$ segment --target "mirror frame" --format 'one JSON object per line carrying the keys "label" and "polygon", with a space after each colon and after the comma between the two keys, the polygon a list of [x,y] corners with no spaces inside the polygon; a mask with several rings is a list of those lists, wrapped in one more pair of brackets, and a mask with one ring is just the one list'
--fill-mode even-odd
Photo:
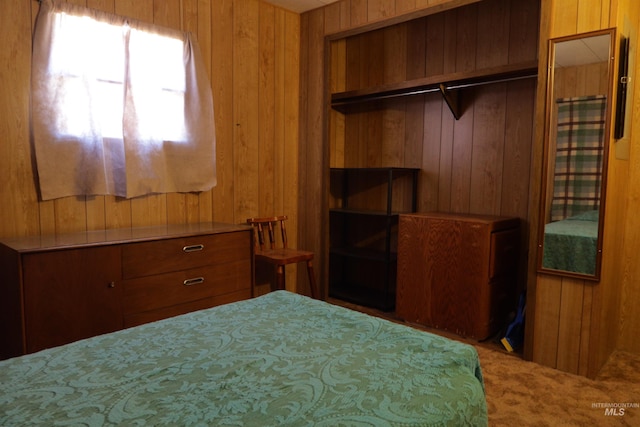
{"label": "mirror frame", "polygon": [[[606,189],[608,169],[609,146],[611,142],[611,126],[613,111],[612,98],[614,94],[614,68],[616,56],[616,48],[618,41],[616,37],[616,27],[602,30],[549,39],[548,43],[547,68],[547,80],[546,91],[542,174],[538,236],[537,269],[539,273],[549,274],[600,282],[601,272],[604,220],[606,200]],[[545,228],[547,223],[546,216],[549,209],[548,200],[549,176],[551,148],[552,134],[556,129],[551,127],[554,122],[552,115],[554,102],[554,85],[556,44],[563,42],[604,35],[610,34],[608,67],[607,98],[604,137],[600,199],[598,223],[598,233],[596,247],[595,271],[593,275],[579,272],[553,269],[543,266],[543,255]]]}

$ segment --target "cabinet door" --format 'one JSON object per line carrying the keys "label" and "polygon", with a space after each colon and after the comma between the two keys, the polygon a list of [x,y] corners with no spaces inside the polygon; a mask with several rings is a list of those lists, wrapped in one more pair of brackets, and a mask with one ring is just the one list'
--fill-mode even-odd
{"label": "cabinet door", "polygon": [[436,246],[430,245],[434,237],[428,226],[429,220],[425,217],[401,215],[399,222],[397,273],[397,290],[396,313],[400,318],[412,323],[416,323],[428,326],[433,326],[431,311],[431,282],[433,275],[433,262],[429,262],[441,253]]}
{"label": "cabinet door", "polygon": [[23,255],[23,277],[25,318],[26,348],[28,353],[109,332],[121,329],[123,325],[121,303],[122,299],[120,247],[112,246],[46,252]]}
{"label": "cabinet door", "polygon": [[489,296],[488,278],[489,240],[486,224],[467,221],[448,221],[441,235],[443,239],[439,241],[438,248],[446,254],[447,262],[442,262],[435,268],[443,274],[433,281],[433,298],[432,305],[433,317],[435,325],[463,336],[477,339],[486,338],[478,335],[479,331],[487,329]]}
{"label": "cabinet door", "polygon": [[484,327],[485,320],[481,319],[478,313],[486,313],[488,301],[488,250],[487,227],[482,224],[446,218],[422,216],[401,215],[398,250],[398,288],[397,315],[404,320],[453,332],[464,336],[475,337],[478,325]]}

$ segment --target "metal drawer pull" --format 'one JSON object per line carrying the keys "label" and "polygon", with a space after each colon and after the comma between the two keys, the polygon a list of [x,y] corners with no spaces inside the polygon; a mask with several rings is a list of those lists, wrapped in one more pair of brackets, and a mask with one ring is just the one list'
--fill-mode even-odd
{"label": "metal drawer pull", "polygon": [[204,277],[197,277],[199,278],[185,279],[183,283],[184,285],[189,286],[203,283],[204,281]]}
{"label": "metal drawer pull", "polygon": [[187,253],[189,252],[193,252],[202,250],[204,249],[204,245],[202,244],[197,244],[199,245],[184,246],[182,250]]}

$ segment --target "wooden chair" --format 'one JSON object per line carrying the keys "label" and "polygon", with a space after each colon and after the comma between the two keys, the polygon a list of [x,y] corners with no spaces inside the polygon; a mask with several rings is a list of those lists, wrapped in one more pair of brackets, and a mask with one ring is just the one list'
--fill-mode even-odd
{"label": "wooden chair", "polygon": [[[271,264],[275,267],[276,277],[276,289],[285,289],[285,266],[289,264],[294,264],[302,262],[306,263],[312,298],[317,298],[316,282],[313,267],[313,261],[314,253],[309,251],[300,250],[288,247],[285,223],[289,216],[283,216],[256,218],[251,218],[247,219],[247,223],[253,226],[257,234],[255,257],[256,261],[262,261]],[[282,247],[278,248],[276,242],[275,233],[275,227],[279,225],[282,243]],[[267,247],[264,234],[265,228],[267,229],[269,242]]]}

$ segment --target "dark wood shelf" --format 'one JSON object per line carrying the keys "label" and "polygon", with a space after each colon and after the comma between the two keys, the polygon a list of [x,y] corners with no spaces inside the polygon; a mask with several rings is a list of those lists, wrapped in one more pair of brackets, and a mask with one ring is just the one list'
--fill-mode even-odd
{"label": "dark wood shelf", "polygon": [[329,290],[329,296],[340,300],[359,305],[380,310],[384,312],[391,312],[395,310],[395,298],[391,298],[388,292],[374,289],[358,284],[344,282],[342,283],[337,283]]}
{"label": "dark wood shelf", "polygon": [[333,93],[331,97],[331,107],[339,111],[348,112],[355,108],[361,108],[363,104],[369,104],[389,99],[418,95],[433,92],[440,92],[457,120],[461,115],[458,98],[460,90],[469,87],[512,80],[537,77],[538,65],[536,60],[522,63],[505,65],[467,72],[458,72],[432,76],[390,84],[381,85],[364,89]]}
{"label": "dark wood shelf", "polygon": [[409,212],[393,212],[379,211],[359,209],[339,208],[331,208],[330,211],[332,213],[337,213],[358,215],[373,216],[379,216],[384,217],[397,216],[402,213],[411,213]]}
{"label": "dark wood shelf", "polygon": [[330,254],[349,258],[353,258],[373,261],[382,262],[396,262],[397,258],[397,252],[391,252],[388,254],[384,251],[367,248],[347,247],[343,248],[330,248]]}
{"label": "dark wood shelf", "polygon": [[337,205],[330,209],[329,294],[355,303],[386,310],[393,310],[395,306],[395,292],[397,253],[397,227],[399,215],[396,211],[415,211],[417,203],[417,180],[420,169],[416,168],[390,167],[330,168],[331,184],[330,192],[334,198],[333,204]]}
{"label": "dark wood shelf", "polygon": [[410,174],[421,171],[421,168],[391,167],[337,167],[333,167],[329,170],[336,172],[345,172],[376,173],[385,172],[404,173]]}

